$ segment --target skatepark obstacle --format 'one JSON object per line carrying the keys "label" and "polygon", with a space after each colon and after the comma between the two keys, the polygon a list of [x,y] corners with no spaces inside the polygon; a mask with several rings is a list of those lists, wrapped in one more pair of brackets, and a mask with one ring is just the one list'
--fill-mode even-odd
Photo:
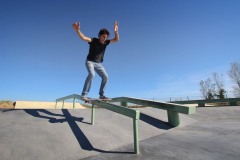
{"label": "skatepark obstacle", "polygon": [[[179,113],[186,114],[192,114],[196,112],[196,107],[191,107],[173,103],[169,103],[165,102],[142,99],[130,97],[116,97],[118,98],[114,98],[108,102],[103,101],[98,99],[89,100],[92,105],[91,124],[94,125],[95,115],[95,106],[98,106],[117,113],[124,115],[133,119],[133,126],[134,148],[134,153],[139,154],[139,149],[138,128],[138,121],[140,117],[140,111],[128,108],[128,103],[143,105],[147,107],[151,107],[159,109],[162,109],[167,111],[168,119],[168,123],[172,126],[174,127],[179,126],[180,122],[179,115]],[[62,101],[62,108],[64,108],[64,101],[71,99],[73,99],[73,108],[75,108],[75,103],[76,99],[82,100],[81,96],[76,94],[71,95],[56,99],[56,103],[55,108],[57,107],[57,103]],[[121,105],[117,105],[112,103],[115,102],[120,102]]]}
{"label": "skatepark obstacle", "polygon": [[155,101],[143,99],[136,98],[130,97],[118,97],[112,99],[112,102],[120,102],[123,106],[127,107],[129,103],[141,105],[143,105],[147,107],[151,107],[159,109],[167,110],[168,117],[168,121],[171,126],[175,127],[179,125],[180,124],[179,113],[186,114],[192,114],[196,112],[196,107],[191,107],[178,104],[172,103],[163,102],[159,101]]}
{"label": "skatepark obstacle", "polygon": [[[100,100],[91,100],[92,108],[91,124],[94,125],[95,117],[95,106],[98,106],[114,112],[124,115],[133,119],[133,128],[134,146],[134,152],[135,154],[139,154],[139,146],[138,129],[138,122],[140,115],[140,111],[136,110],[135,110],[121,106],[115,104],[107,103],[109,102],[104,102]],[[82,100],[80,95],[74,94],[67,96],[57,99],[56,98],[56,102],[55,109],[56,107],[58,102],[62,101],[62,108],[64,108],[64,101],[66,100],[73,99],[73,107],[74,109],[76,99]]]}

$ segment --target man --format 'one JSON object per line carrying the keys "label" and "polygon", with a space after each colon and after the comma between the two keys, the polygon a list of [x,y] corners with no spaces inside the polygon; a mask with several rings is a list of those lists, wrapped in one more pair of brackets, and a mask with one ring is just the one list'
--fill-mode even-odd
{"label": "man", "polygon": [[74,29],[82,40],[88,42],[90,46],[89,48],[89,52],[86,61],[86,67],[88,71],[88,75],[85,82],[82,93],[82,99],[87,100],[87,96],[90,90],[93,77],[95,76],[95,70],[102,79],[100,89],[99,91],[100,99],[109,100],[109,99],[105,94],[105,87],[107,83],[108,79],[108,75],[106,71],[102,65],[103,60],[106,47],[111,43],[117,42],[119,39],[118,28],[118,24],[117,20],[114,24],[114,31],[115,37],[112,39],[106,39],[108,38],[110,34],[107,29],[102,29],[99,31],[98,38],[90,38],[84,35],[80,30],[80,22],[76,22],[72,25]]}

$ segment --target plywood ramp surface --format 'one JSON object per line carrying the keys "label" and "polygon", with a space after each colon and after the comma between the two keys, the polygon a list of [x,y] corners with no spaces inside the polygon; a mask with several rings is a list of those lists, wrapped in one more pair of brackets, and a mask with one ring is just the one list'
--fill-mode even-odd
{"label": "plywood ramp surface", "polygon": [[[46,102],[30,101],[16,101],[15,109],[55,109],[55,106],[56,102]],[[65,102],[64,105],[64,109],[73,109],[73,103],[71,102]],[[87,109],[81,105],[82,104],[76,103],[75,104],[75,109]],[[61,109],[62,107],[62,103],[58,102],[57,107],[57,109]]]}

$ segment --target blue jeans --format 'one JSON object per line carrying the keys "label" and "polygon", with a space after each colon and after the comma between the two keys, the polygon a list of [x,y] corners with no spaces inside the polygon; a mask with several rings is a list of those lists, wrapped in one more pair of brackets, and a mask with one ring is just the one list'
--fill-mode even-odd
{"label": "blue jeans", "polygon": [[87,60],[85,64],[88,71],[88,75],[85,81],[84,88],[83,87],[82,95],[86,95],[87,96],[90,90],[92,81],[94,76],[95,76],[95,70],[98,74],[102,79],[100,88],[99,93],[100,96],[103,96],[104,95],[105,87],[107,83],[108,79],[108,75],[105,70],[101,63],[98,63],[90,61]]}

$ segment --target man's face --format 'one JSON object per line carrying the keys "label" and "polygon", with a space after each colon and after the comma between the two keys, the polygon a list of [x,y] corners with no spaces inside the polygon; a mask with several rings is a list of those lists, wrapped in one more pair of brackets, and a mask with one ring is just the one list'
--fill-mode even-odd
{"label": "man's face", "polygon": [[103,35],[99,35],[99,39],[100,43],[103,43],[107,40],[108,36],[107,34],[101,34]]}

